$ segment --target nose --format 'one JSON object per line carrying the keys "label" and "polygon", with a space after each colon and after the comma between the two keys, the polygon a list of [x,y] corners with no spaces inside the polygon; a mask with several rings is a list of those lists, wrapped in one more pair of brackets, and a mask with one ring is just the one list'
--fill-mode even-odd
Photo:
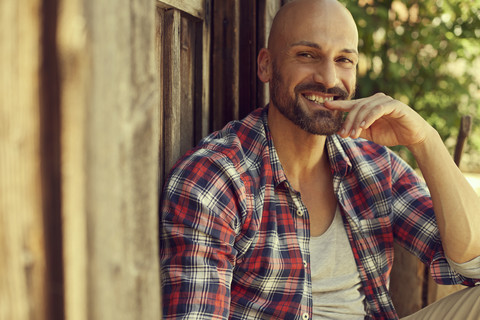
{"label": "nose", "polygon": [[322,61],[322,62],[318,64],[317,69],[314,75],[314,81],[323,84],[327,89],[335,87],[337,83],[337,76],[336,72],[335,63],[332,61]]}

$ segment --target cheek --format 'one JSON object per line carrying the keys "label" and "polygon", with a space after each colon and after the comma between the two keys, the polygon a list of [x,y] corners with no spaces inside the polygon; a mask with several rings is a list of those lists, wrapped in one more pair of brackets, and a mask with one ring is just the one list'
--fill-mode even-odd
{"label": "cheek", "polygon": [[355,91],[356,81],[356,69],[352,69],[350,70],[342,70],[341,75],[341,81],[348,93],[352,93]]}

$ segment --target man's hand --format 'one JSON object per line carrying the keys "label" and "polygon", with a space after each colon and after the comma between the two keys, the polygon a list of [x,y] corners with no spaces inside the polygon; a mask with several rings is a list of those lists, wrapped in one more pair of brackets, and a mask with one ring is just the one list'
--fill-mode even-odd
{"label": "man's hand", "polygon": [[374,95],[366,98],[351,100],[343,100],[329,101],[325,103],[326,107],[333,110],[339,110],[348,113],[342,128],[339,130],[339,135],[345,138],[349,136],[353,138],[361,137],[376,143],[387,146],[403,145],[409,147],[425,141],[428,135],[433,129],[423,118],[407,105],[382,93],[378,93]]}

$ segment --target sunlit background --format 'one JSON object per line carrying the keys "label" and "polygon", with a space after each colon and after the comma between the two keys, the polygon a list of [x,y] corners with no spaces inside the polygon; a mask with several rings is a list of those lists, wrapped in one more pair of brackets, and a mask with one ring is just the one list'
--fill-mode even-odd
{"label": "sunlit background", "polygon": [[[460,118],[465,115],[473,116],[472,132],[465,147],[461,163],[462,170],[470,172],[480,172],[480,89],[480,1],[433,0],[415,1],[342,0],[352,13],[358,25],[360,41],[359,45],[361,54],[358,70],[358,80],[357,97],[364,97],[380,91],[395,97],[415,109],[435,127],[453,154],[460,125]],[[412,160],[403,149],[397,150],[412,163]]]}

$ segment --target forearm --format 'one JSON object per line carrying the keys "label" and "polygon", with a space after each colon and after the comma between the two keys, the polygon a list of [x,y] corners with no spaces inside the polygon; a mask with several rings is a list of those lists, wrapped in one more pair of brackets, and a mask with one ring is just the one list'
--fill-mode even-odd
{"label": "forearm", "polygon": [[435,213],[445,253],[452,260],[459,263],[468,261],[480,255],[480,199],[453,161],[437,132],[431,127],[431,132],[427,133],[427,138],[422,142],[409,147],[415,158],[431,193]]}

